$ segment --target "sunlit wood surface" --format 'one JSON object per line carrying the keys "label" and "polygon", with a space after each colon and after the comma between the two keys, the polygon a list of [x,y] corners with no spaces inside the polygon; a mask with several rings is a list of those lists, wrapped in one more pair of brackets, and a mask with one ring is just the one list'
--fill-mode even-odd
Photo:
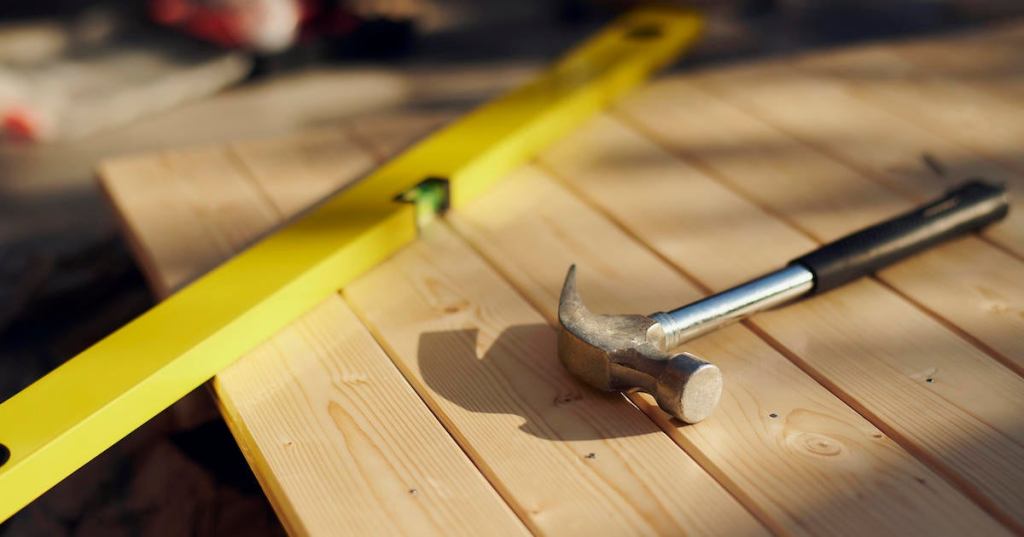
{"label": "sunlit wood surface", "polygon": [[[213,384],[222,412],[286,527],[295,534],[782,535],[990,535],[1024,533],[1024,98],[1024,27],[1006,28],[897,44],[882,44],[664,77],[594,120],[471,204],[426,228],[420,241],[343,290],[218,376]],[[554,354],[554,312],[564,270],[575,261],[584,298],[599,312],[647,312],[673,307],[756,275],[824,242],[907,208],[972,175],[1004,183],[1015,196],[1012,216],[983,233],[952,242],[847,287],[704,337],[687,346],[722,367],[728,384],[716,415],[692,427],[669,420],[646,396],[597,394],[566,375]],[[163,297],[451,117],[422,108],[345,120],[289,137],[121,158],[102,165],[101,178],[155,291]]]}

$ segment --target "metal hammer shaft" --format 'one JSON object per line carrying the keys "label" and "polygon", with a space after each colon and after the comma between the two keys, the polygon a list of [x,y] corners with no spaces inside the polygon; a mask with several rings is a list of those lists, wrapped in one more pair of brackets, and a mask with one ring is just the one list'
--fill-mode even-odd
{"label": "metal hammer shaft", "polygon": [[783,268],[748,282],[674,310],[649,315],[657,323],[647,332],[655,344],[663,350],[671,349],[688,340],[763,310],[789,302],[806,295],[823,292],[875,271],[940,242],[977,229],[1004,217],[1009,209],[1004,188],[979,181],[970,181],[949,192],[943,197],[899,216],[846,236],[792,261]]}
{"label": "metal hammer shaft", "polygon": [[664,350],[673,348],[684,342],[728,324],[738,321],[757,312],[785,304],[809,293],[814,287],[814,274],[802,265],[793,264],[781,269],[672,311],[655,313],[649,316],[661,327],[663,334],[652,333],[658,346]]}

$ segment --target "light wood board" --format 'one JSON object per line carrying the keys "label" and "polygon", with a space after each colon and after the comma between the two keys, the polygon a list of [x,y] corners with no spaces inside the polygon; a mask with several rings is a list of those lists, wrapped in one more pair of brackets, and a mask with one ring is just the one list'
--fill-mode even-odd
{"label": "light wood board", "polygon": [[[1024,477],[1024,448],[1018,418],[1024,411],[1024,380],[902,298],[872,279],[864,279],[822,296],[761,315],[750,323],[807,371],[907,447],[928,457],[938,470],[985,493],[978,501],[1000,505],[999,516],[1024,521],[1021,481]],[[576,192],[593,202],[678,267],[712,290],[721,290],[768,270],[816,246],[810,238],[700,170],[675,157],[635,131],[610,118],[602,116],[544,155],[542,162],[575,186]],[[838,197],[822,187],[818,195],[835,203]],[[792,212],[817,212],[814,206],[788,208]],[[825,210],[831,219],[838,214],[857,214],[850,209],[845,211]],[[767,182],[775,173],[770,169],[757,174]],[[679,98],[677,106],[689,106],[691,101]],[[665,118],[672,104],[657,111]]]}
{"label": "light wood board", "polygon": [[[1013,336],[1024,331],[1024,317],[1008,305],[1024,303],[1024,285],[1020,277],[1024,266],[1018,258],[1024,250],[1024,176],[969,151],[932,132],[852,97],[839,83],[797,69],[771,65],[712,73],[676,87],[661,86],[662,93],[678,90],[707,105],[701,108],[702,117],[723,119],[722,128],[709,132],[664,132],[666,127],[648,126],[660,139],[734,179],[737,187],[816,239],[829,239],[870,222],[875,215],[860,208],[902,210],[970,177],[982,177],[1008,185],[1013,209],[1006,221],[986,230],[983,238],[958,241],[956,246],[928,253],[882,273],[883,281],[991,351],[1006,365],[1024,374],[1024,338]],[[682,150],[696,137],[718,134],[723,140],[742,131],[752,146],[765,138],[776,141],[769,157],[801,163],[798,170],[770,167],[779,172],[771,182],[749,173],[753,166],[771,164],[738,158],[733,160],[700,158],[699,149]],[[821,196],[800,188],[810,176],[817,178],[815,193],[830,181],[832,196]],[[815,206],[792,212],[792,206],[799,203]],[[938,286],[929,275],[937,275],[948,283]],[[676,110],[680,116],[692,113],[691,107]],[[762,120],[747,118],[738,108]],[[857,195],[845,195],[854,184]],[[839,222],[833,221],[838,213],[847,215]]]}
{"label": "light wood board", "polygon": [[[717,415],[724,419],[711,419],[693,426],[681,426],[666,418],[647,397],[635,399],[683,448],[703,464],[736,495],[752,506],[770,526],[787,535],[853,535],[919,531],[931,534],[965,534],[985,526],[986,532],[999,531],[992,520],[949,485],[745,327],[734,326],[694,341],[687,350],[715,361],[726,376],[728,389]],[[656,255],[537,168],[529,168],[517,173],[472,206],[450,216],[456,227],[554,323],[562,273],[570,263],[578,263],[580,290],[588,306],[599,312],[658,312],[705,294]],[[906,518],[908,510],[921,516]]]}
{"label": "light wood board", "polygon": [[[1023,38],[1024,30],[1010,29],[894,46],[884,45],[671,78],[649,87],[545,153],[538,164],[516,172],[477,202],[426,229],[421,241],[382,265],[218,376],[213,384],[227,421],[289,531],[299,534],[368,533],[703,534],[861,535],[1024,533],[1024,361],[1023,221],[1017,214],[981,235],[956,241],[853,285],[694,341],[688,348],[717,362],[726,374],[726,396],[711,420],[683,427],[657,410],[646,396],[600,395],[570,378],[556,360],[551,322],[565,268],[579,262],[581,292],[597,311],[646,313],[675,306],[773,268],[819,243],[910,207],[967,174],[994,176],[1021,190],[1014,134],[1024,127],[1013,77],[984,78],[967,63],[937,67],[934,53],[964,42],[975,57]],[[153,286],[163,296],[451,117],[427,110],[371,116],[285,138],[119,159],[105,164],[100,175]],[[951,132],[959,106],[998,124],[977,135]],[[919,76],[849,77],[877,65]],[[1004,74],[1024,66],[1003,53],[989,64]],[[897,110],[922,84],[934,98]],[[930,106],[953,107],[938,119],[920,120]]]}
{"label": "light wood board", "polygon": [[530,527],[542,535],[674,535],[767,534],[747,511],[647,418],[618,395],[583,390],[555,359],[556,334],[535,310],[442,223],[426,229],[420,241],[345,289],[344,294],[451,432]]}
{"label": "light wood board", "polygon": [[[496,533],[526,534],[526,529],[425,406],[339,297],[326,297],[322,305],[220,374],[214,384],[221,410],[288,531],[297,534],[369,533],[411,534],[474,534],[481,525]],[[173,179],[157,181],[172,188],[161,190],[154,206],[139,204],[122,214],[140,246],[140,257],[159,260],[146,263],[159,295],[168,292],[236,251],[301,207],[359,175],[363,170],[344,164],[354,155],[367,153],[333,128],[277,142],[258,141],[220,150],[199,149],[164,155],[151,163],[138,159],[116,161],[103,168],[104,176],[114,178],[105,183],[114,201],[160,175]],[[244,155],[259,155],[268,172],[290,153],[296,172],[270,194],[245,162]],[[197,187],[206,181],[221,185],[202,192]],[[362,160],[367,169],[373,160]]]}

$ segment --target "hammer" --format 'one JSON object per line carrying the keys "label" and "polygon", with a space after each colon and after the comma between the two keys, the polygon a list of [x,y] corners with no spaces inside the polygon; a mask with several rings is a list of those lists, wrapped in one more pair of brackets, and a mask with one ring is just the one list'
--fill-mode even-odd
{"label": "hammer", "polygon": [[586,308],[576,290],[575,265],[569,268],[561,293],[558,314],[561,327],[558,339],[558,356],[569,371],[590,385],[606,391],[643,391],[652,395],[665,412],[687,423],[696,423],[708,417],[717,405],[723,389],[722,374],[717,366],[689,353],[673,354],[669,352],[684,342],[763,310],[791,302],[799,298],[822,293],[877,270],[941,242],[981,228],[1005,217],[1009,209],[1005,189],[979,180],[971,180],[952,189],[941,198],[886,221],[850,234],[791,261],[783,268],[677,309],[648,315],[596,315]]}

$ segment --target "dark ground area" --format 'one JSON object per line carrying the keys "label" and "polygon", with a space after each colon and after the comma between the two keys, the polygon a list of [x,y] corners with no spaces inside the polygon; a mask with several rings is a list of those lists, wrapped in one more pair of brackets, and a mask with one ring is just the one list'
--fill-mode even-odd
{"label": "dark ground area", "polygon": [[[0,152],[0,242],[0,401],[5,399],[148,308],[154,302],[144,280],[114,226],[112,216],[88,177],[63,178],[61,184],[75,184],[69,195],[58,192],[48,197],[21,198],[3,187],[18,169],[19,151]],[[0,536],[119,535],[275,535],[284,533],[206,392],[200,388],[180,404],[188,411],[165,411],[1,526]],[[811,2],[755,1],[713,6],[707,38],[682,68],[748,59],[872,39],[942,32],[1006,20],[1024,13],[1024,5],[1011,1]],[[450,66],[496,59],[547,59],[564,50],[607,18],[610,10],[581,2],[535,3],[479,11],[477,18],[419,38],[399,64]]]}

